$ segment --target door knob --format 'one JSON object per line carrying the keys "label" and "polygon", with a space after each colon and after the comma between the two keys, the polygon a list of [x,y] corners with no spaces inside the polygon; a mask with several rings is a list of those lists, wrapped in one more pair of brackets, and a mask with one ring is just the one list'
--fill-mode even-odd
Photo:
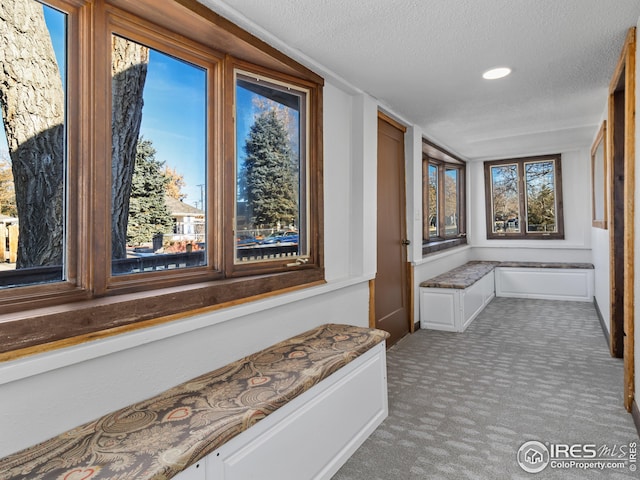
{"label": "door knob", "polygon": [[411,244],[411,241],[407,239],[405,239],[401,241],[402,245],[407,246]]}

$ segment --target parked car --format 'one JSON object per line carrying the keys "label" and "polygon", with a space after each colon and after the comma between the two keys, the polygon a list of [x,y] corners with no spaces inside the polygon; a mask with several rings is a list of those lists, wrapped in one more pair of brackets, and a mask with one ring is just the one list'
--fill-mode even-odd
{"label": "parked car", "polygon": [[270,234],[263,240],[259,243],[266,245],[273,244],[298,244],[298,232],[294,231],[278,231]]}
{"label": "parked car", "polygon": [[257,245],[259,242],[256,238],[248,234],[239,234],[236,239],[237,246],[240,247],[247,247]]}

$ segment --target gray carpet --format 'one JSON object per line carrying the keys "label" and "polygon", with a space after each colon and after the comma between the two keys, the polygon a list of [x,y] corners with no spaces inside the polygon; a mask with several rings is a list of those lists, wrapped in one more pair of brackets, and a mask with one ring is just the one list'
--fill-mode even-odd
{"label": "gray carpet", "polygon": [[632,418],[623,407],[623,366],[621,360],[611,358],[593,305],[589,303],[495,298],[463,334],[422,330],[406,337],[388,351],[389,416],[335,476],[332,480],[505,479],[638,479],[640,475],[629,470],[603,470],[553,469],[549,466],[540,473],[526,473],[516,462],[518,450],[523,443],[534,440],[550,444],[595,444],[613,449],[639,440]]}

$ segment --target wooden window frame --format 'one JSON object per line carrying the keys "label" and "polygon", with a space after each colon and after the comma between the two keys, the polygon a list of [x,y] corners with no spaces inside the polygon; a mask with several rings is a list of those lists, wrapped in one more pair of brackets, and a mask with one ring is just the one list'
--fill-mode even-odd
{"label": "wooden window frame", "polygon": [[[554,154],[529,157],[489,161],[484,161],[486,219],[487,239],[530,240],[553,240],[564,239],[563,201],[562,190],[561,154]],[[526,213],[526,189],[524,177],[525,164],[547,161],[553,159],[555,167],[555,177],[554,190],[556,201],[556,218],[557,232],[527,232]],[[493,232],[493,213],[492,190],[491,167],[512,164],[517,165],[518,171],[518,200],[520,216],[521,224],[520,232]]]}
{"label": "wooden window frame", "polygon": [[[0,361],[96,339],[301,288],[324,283],[322,173],[322,78],[310,70],[193,0],[162,2],[150,0],[43,0],[49,5],[68,14],[68,89],[77,93],[68,100],[68,169],[77,173],[68,177],[68,237],[66,243],[66,282],[0,289]],[[111,198],[110,189],[111,128],[110,119],[110,38],[113,31],[179,58],[186,56],[209,65],[207,146],[209,191],[207,196],[208,230],[207,266],[179,270],[111,276],[110,233]],[[233,265],[235,239],[233,233],[233,214],[235,206],[235,153],[233,107],[234,72],[235,67],[303,87],[309,92],[307,182],[309,258],[306,263],[291,265],[273,262],[259,262],[248,267]]]}
{"label": "wooden window frame", "polygon": [[[466,165],[464,161],[431,142],[423,138],[423,153],[422,157],[423,179],[422,199],[423,209],[423,255],[462,245],[467,243],[466,236]],[[445,214],[445,179],[446,171],[452,169],[457,170],[457,195],[458,229],[456,235],[446,235]],[[439,235],[431,237],[429,230],[429,204],[428,185],[429,179],[428,172],[429,166],[437,167],[438,195],[437,218]]]}
{"label": "wooden window frame", "polygon": [[[228,85],[226,91],[229,97],[225,103],[231,109],[226,115],[235,118],[235,101],[236,75],[253,76],[257,79],[266,79],[305,92],[307,116],[304,128],[303,140],[305,144],[304,163],[304,178],[300,178],[300,185],[304,187],[304,212],[300,214],[305,220],[307,243],[307,252],[298,257],[293,256],[282,259],[240,263],[235,261],[235,251],[226,251],[225,266],[230,275],[235,277],[288,270],[301,270],[318,268],[321,264],[320,245],[320,221],[322,217],[320,207],[320,189],[316,186],[317,178],[321,178],[321,166],[318,153],[321,147],[318,142],[320,136],[313,133],[321,123],[318,113],[322,111],[320,103],[321,99],[312,83],[250,64],[229,56],[227,60],[227,71],[234,73],[227,76]],[[230,211],[234,211],[236,199],[236,145],[235,130],[226,132],[226,145],[233,146],[226,151],[226,169],[225,177],[228,181],[228,191],[231,197],[227,200]],[[228,240],[235,243],[235,218],[228,218],[229,223],[225,224]],[[316,182],[310,178],[317,175]],[[297,258],[303,259],[297,263]]]}
{"label": "wooden window frame", "polygon": [[[592,209],[592,224],[593,228],[608,229],[608,197],[607,193],[608,187],[608,160],[607,155],[608,151],[607,146],[607,123],[605,119],[602,124],[595,139],[591,149],[591,171]],[[602,178],[596,178],[596,171],[602,171]],[[599,195],[596,185],[600,183],[601,191]],[[602,156],[599,157],[598,151],[602,146]],[[598,210],[602,210],[602,215],[598,215]],[[601,167],[597,166],[599,162]]]}

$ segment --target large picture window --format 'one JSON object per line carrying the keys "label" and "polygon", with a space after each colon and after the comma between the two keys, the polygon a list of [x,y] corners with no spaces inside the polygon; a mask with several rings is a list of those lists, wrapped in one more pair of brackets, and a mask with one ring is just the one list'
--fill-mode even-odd
{"label": "large picture window", "polygon": [[560,155],[485,162],[485,176],[487,219],[487,238],[536,239],[564,239]]}
{"label": "large picture window", "polygon": [[7,0],[2,3],[0,54],[6,67],[0,70],[0,96],[3,100],[0,136],[0,306],[0,354],[72,338],[77,341],[136,327],[197,309],[216,308],[295,287],[317,284],[324,279],[321,251],[322,187],[321,162],[322,78],[233,25],[215,23],[196,2],[157,2],[153,0]]}
{"label": "large picture window", "polygon": [[466,243],[465,216],[465,163],[459,159],[432,144],[425,141],[423,145],[423,253],[429,253]]}
{"label": "large picture window", "polygon": [[207,122],[207,66],[197,65],[118,35],[113,35],[112,68],[112,89],[111,229],[112,275],[121,275],[206,265],[206,235],[207,159],[206,144]]}

